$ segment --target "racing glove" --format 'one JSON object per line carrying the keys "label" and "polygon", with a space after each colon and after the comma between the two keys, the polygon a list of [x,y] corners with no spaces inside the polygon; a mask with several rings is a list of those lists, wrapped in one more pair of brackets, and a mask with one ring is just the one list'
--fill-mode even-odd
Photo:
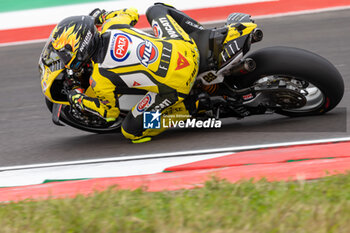
{"label": "racing glove", "polygon": [[139,18],[138,10],[135,8],[127,8],[120,10],[113,11],[107,12],[98,8],[94,9],[89,15],[95,17],[95,23],[97,26],[101,26],[105,21],[114,17],[123,15],[127,15],[131,18],[131,22],[130,25],[133,26],[138,22]]}
{"label": "racing glove", "polygon": [[68,94],[68,99],[70,103],[71,106],[76,109],[80,111],[84,111],[83,99],[86,96],[83,93],[83,89],[81,88],[77,88],[73,90],[71,90]]}
{"label": "racing glove", "polygon": [[84,94],[83,93],[84,90],[81,88],[77,88],[73,90],[71,90],[68,94],[68,99],[70,103],[71,106],[75,109],[81,112],[85,112],[83,111],[89,112],[98,116],[102,118],[106,121],[108,122],[112,122],[117,120],[117,118],[111,117],[107,117],[105,118],[100,115],[97,111],[93,111],[87,107],[85,107],[83,103],[83,99],[86,98],[88,99],[90,97],[88,97]]}

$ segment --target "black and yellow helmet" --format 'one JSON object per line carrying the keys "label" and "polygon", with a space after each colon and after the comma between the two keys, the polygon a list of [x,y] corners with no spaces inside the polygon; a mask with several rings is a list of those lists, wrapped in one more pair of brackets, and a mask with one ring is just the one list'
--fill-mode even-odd
{"label": "black and yellow helmet", "polygon": [[51,35],[52,37],[51,43],[53,47],[64,64],[66,68],[74,70],[79,70],[83,64],[87,63],[95,51],[96,49],[99,37],[99,33],[94,23],[94,18],[90,16],[72,16],[74,17],[69,17],[63,20],[56,26]]}

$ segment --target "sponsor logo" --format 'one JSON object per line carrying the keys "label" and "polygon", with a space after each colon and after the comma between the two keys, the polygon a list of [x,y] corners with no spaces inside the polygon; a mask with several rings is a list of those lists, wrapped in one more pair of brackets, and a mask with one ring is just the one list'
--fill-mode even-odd
{"label": "sponsor logo", "polygon": [[163,17],[161,18],[159,18],[160,23],[161,23],[171,38],[178,38],[179,36],[178,34],[170,23],[167,18]]}
{"label": "sponsor logo", "polygon": [[196,76],[198,69],[197,71],[197,66],[195,66],[193,70],[189,79],[187,80],[186,85],[187,86],[191,86],[194,84],[193,80],[194,82],[194,77]]}
{"label": "sponsor logo", "polygon": [[89,82],[90,86],[94,89],[96,86],[96,81],[91,77],[90,76]]}
{"label": "sponsor logo", "polygon": [[152,27],[155,37],[160,38],[161,38],[163,34],[161,29],[158,23],[159,22],[157,22],[153,20],[152,23]]}
{"label": "sponsor logo", "polygon": [[190,65],[186,58],[179,52],[178,53],[179,56],[177,62],[177,66],[175,70],[179,70],[184,68]]}
{"label": "sponsor logo", "polygon": [[144,112],[143,115],[143,128],[146,129],[160,129],[161,127],[161,118],[160,120],[161,113],[158,111],[154,112]]}
{"label": "sponsor logo", "polygon": [[88,31],[86,36],[85,37],[85,38],[79,50],[80,52],[84,52],[83,51],[90,41],[92,37],[92,35],[91,31]]}
{"label": "sponsor logo", "polygon": [[139,45],[137,48],[137,56],[143,66],[148,67],[148,65],[156,61],[158,57],[158,50],[156,46],[151,42],[147,40],[146,40],[140,44]]}
{"label": "sponsor logo", "polygon": [[153,108],[152,111],[159,111],[171,105],[171,101],[167,99],[164,100],[158,105]]}
{"label": "sponsor logo", "polygon": [[244,100],[248,100],[253,98],[253,94],[251,93],[250,93],[246,95],[243,95],[243,98]]}
{"label": "sponsor logo", "polygon": [[161,54],[159,66],[158,65],[158,70],[155,72],[154,73],[159,76],[162,77],[166,77],[168,71],[171,58],[172,52],[172,46],[170,43],[163,41],[160,42],[163,44],[163,48]]}
{"label": "sponsor logo", "polygon": [[141,84],[135,81],[134,80],[133,86],[140,86]]}
{"label": "sponsor logo", "polygon": [[43,93],[45,93],[47,89],[47,86],[46,81],[43,81],[42,83],[42,87]]}
{"label": "sponsor logo", "polygon": [[232,40],[234,41],[229,41],[225,46],[223,51],[221,52],[222,60],[225,62],[230,58],[236,54],[241,49],[238,44],[237,40]]}
{"label": "sponsor logo", "polygon": [[150,94],[147,94],[139,103],[137,106],[137,111],[142,112],[150,105],[152,98]]}
{"label": "sponsor logo", "polygon": [[187,20],[185,23],[195,28],[202,30],[204,29],[204,27],[198,24],[191,21]]}
{"label": "sponsor logo", "polygon": [[100,102],[105,105],[111,103],[107,100],[101,100]]}
{"label": "sponsor logo", "polygon": [[129,56],[131,51],[132,43],[132,41],[130,37],[126,34],[121,33],[117,33],[113,35],[112,40],[111,49],[110,51],[112,59],[119,62],[125,61]]}

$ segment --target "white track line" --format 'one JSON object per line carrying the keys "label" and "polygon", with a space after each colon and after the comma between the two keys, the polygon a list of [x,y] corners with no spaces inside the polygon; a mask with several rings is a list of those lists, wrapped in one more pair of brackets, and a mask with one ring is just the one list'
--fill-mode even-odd
{"label": "white track line", "polygon": [[173,157],[190,156],[204,154],[218,153],[222,152],[235,153],[233,152],[252,150],[266,148],[270,148],[290,146],[310,144],[318,144],[332,142],[339,142],[350,141],[350,137],[344,137],[342,138],[337,138],[314,140],[310,140],[291,142],[254,145],[234,147],[219,148],[188,151],[174,152],[165,153],[149,154],[133,155],[131,156],[115,157],[98,159],[84,160],[65,162],[38,164],[24,165],[16,166],[0,167],[0,172],[4,171],[15,170],[29,169],[34,168],[55,167],[59,166],[76,165],[91,164],[111,162],[121,162],[128,161],[149,159],[162,158]]}
{"label": "white track line", "polygon": [[[334,7],[311,10],[308,10],[291,12],[275,14],[264,15],[258,16],[253,16],[253,19],[262,19],[273,18],[291,16],[302,15],[320,13],[331,11],[337,11],[350,9],[350,6],[343,6],[339,7]],[[37,39],[39,40],[22,41],[16,42],[4,43],[0,44],[0,48],[3,47],[21,45],[46,42],[45,41],[48,39]],[[215,24],[225,22],[222,20],[213,20],[215,21],[201,22],[205,25]],[[151,28],[144,28],[140,30],[146,30]]]}
{"label": "white track line", "polygon": [[227,155],[232,153],[218,153],[214,154],[208,154],[189,156],[148,159],[146,163],[145,160],[122,161],[102,163],[77,165],[72,165],[52,167],[35,168],[18,170],[12,170],[0,172],[0,187],[9,187],[38,184],[42,184],[46,180],[62,180],[85,179],[99,178],[118,177],[153,174],[163,172],[166,168],[195,162],[219,157]]}

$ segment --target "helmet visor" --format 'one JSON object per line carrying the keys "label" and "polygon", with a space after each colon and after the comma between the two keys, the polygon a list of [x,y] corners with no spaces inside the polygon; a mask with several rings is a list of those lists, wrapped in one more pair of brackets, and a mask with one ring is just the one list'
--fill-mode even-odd
{"label": "helmet visor", "polygon": [[74,53],[65,48],[63,48],[59,50],[55,50],[57,51],[57,55],[59,56],[61,60],[65,65],[65,66],[69,65],[69,64],[75,55],[74,54]]}
{"label": "helmet visor", "polygon": [[59,57],[64,64],[67,69],[78,70],[81,68],[82,64],[83,64],[81,60],[77,58],[77,57],[74,53],[69,50],[65,48],[62,49],[58,51],[56,50]]}

